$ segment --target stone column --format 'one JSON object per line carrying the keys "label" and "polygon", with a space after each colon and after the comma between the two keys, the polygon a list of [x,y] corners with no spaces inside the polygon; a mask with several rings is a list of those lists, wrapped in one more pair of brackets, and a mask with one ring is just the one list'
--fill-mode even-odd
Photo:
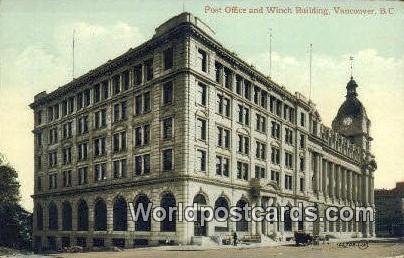
{"label": "stone column", "polygon": [[347,198],[350,202],[352,199],[352,173],[349,169],[347,172],[347,181],[348,179],[347,186],[347,190],[348,188],[347,194]]}
{"label": "stone column", "polygon": [[[256,233],[257,235],[261,235],[262,233],[262,223],[264,222],[258,221],[255,222],[256,226]],[[257,199],[256,203],[256,207],[261,207],[262,203],[261,199],[263,198],[260,195]]]}
{"label": "stone column", "polygon": [[346,199],[346,183],[345,172],[345,168],[343,167],[341,167],[341,180],[342,178],[341,183],[341,199],[344,200]]}
{"label": "stone column", "polygon": [[362,202],[362,183],[361,174],[358,174],[357,177],[357,190],[358,202]]}
{"label": "stone column", "polygon": [[316,181],[317,193],[320,193],[321,191],[321,182],[320,177],[321,179],[321,158],[319,154],[316,154]]}
{"label": "stone column", "polygon": [[335,179],[334,181],[335,175],[334,177],[335,173],[335,170],[334,172],[335,165],[334,163],[330,163],[330,174],[329,178],[330,184],[329,186],[330,190],[330,197],[334,199],[335,195]]}
{"label": "stone column", "polygon": [[323,160],[323,167],[322,176],[322,180],[324,196],[327,197],[328,195],[328,162],[327,160]]}
{"label": "stone column", "polygon": [[341,178],[340,175],[340,167],[337,165],[335,165],[335,171],[334,171],[336,179],[335,182],[336,184],[335,195],[337,199],[340,199],[340,190],[341,186],[340,179]]}

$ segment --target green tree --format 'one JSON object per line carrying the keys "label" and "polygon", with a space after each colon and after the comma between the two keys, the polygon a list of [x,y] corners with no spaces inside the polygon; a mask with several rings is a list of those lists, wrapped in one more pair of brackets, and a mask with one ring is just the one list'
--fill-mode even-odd
{"label": "green tree", "polygon": [[4,206],[7,205],[17,205],[20,200],[20,196],[19,191],[20,185],[18,181],[18,175],[16,171],[12,166],[8,164],[4,155],[0,154],[0,205]]}
{"label": "green tree", "polygon": [[23,249],[29,249],[31,246],[32,222],[32,214],[28,212],[19,205],[20,197],[20,184],[18,181],[18,172],[9,164],[4,156],[0,154],[0,246],[5,246]]}

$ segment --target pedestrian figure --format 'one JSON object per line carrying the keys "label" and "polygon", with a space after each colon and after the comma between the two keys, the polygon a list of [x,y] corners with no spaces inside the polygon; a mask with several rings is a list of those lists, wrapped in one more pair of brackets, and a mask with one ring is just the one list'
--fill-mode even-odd
{"label": "pedestrian figure", "polygon": [[236,246],[237,246],[237,243],[238,237],[236,232],[233,232],[233,245]]}

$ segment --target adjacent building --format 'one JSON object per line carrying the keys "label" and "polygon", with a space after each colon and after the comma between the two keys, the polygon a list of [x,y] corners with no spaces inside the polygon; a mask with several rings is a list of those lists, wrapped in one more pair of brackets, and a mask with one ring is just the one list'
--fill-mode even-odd
{"label": "adjacent building", "polygon": [[397,182],[395,188],[390,190],[386,189],[376,189],[374,194],[375,198],[376,222],[376,236],[404,236],[404,182]]}
{"label": "adjacent building", "polygon": [[131,221],[128,202],[134,202],[135,206],[152,202],[167,208],[182,202],[185,206],[195,203],[217,207],[254,205],[270,206],[315,205],[322,211],[330,205],[347,206],[373,205],[374,157],[371,153],[370,121],[363,106],[357,97],[355,81],[351,78],[347,85],[347,95],[330,128],[323,124],[314,104],[299,93],[292,94],[218,43],[211,28],[191,13],[182,13],[159,26],[150,40],[61,87],[50,93],[42,92],[36,95],[30,107],[34,110],[35,159],[34,224],[33,242],[35,247],[54,249],[77,244],[89,248],[115,245],[127,247],[168,243],[190,244],[209,238],[228,235],[235,230],[241,237],[248,235],[262,238],[275,236],[284,238],[292,236],[294,231],[301,230],[318,234],[329,234],[339,238],[350,237],[374,237],[374,224],[350,222],[292,222],[289,218],[284,222],[212,221],[203,226],[198,222],[172,221],[166,220],[159,222]]}

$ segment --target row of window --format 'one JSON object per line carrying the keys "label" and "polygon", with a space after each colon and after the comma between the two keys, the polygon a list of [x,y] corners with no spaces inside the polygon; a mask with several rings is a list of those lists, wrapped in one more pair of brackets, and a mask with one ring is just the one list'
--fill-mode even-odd
{"label": "row of window", "polygon": [[[100,83],[93,86],[92,89],[92,99],[93,103],[97,103],[103,100],[109,99],[109,95],[116,95],[130,88],[130,73],[128,69],[119,74],[115,75],[109,80],[105,80]],[[89,106],[91,103],[91,89],[88,88],[76,94],[76,98],[72,96],[64,100],[60,104],[56,104],[48,107],[47,111],[48,123],[70,114],[74,112],[75,105],[77,111]],[[153,79],[153,59],[151,58],[138,65],[134,66],[133,71],[133,86],[141,85],[143,81],[148,81]],[[163,51],[163,69],[170,69],[173,65],[174,55],[173,48],[169,48]],[[42,124],[42,111],[37,111],[35,115],[36,125]],[[111,94],[110,93],[109,84],[111,84]],[[61,107],[61,115],[60,112],[60,105]]]}
{"label": "row of window", "polygon": [[[150,169],[151,165],[150,154],[146,154],[138,155],[134,157],[134,174],[138,176],[150,174]],[[127,159],[120,159],[112,161],[112,176],[114,179],[123,178],[127,177]],[[174,169],[173,156],[173,149],[166,149],[162,151],[162,171],[171,171]],[[94,182],[102,181],[107,179],[107,163],[103,162],[94,165]],[[77,169],[77,179],[78,185],[83,185],[88,184],[88,166],[84,166]],[[63,187],[67,187],[72,186],[72,169],[62,171]],[[48,175],[48,189],[56,189],[58,185],[57,173],[52,173]],[[42,189],[42,177],[38,175],[37,180],[37,188],[40,192]]]}

